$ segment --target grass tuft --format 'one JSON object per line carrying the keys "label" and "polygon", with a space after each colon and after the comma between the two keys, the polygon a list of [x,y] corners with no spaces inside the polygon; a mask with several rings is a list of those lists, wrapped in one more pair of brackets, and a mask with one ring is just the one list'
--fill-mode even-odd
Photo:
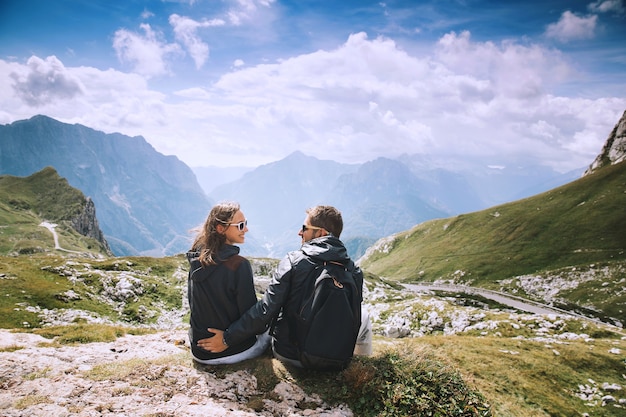
{"label": "grass tuft", "polygon": [[62,345],[71,344],[83,344],[97,342],[111,342],[127,334],[138,335],[153,333],[155,331],[150,329],[115,326],[98,324],[79,323],[77,324],[47,327],[33,330],[34,333],[49,339],[55,339],[55,342]]}
{"label": "grass tuft", "polygon": [[52,399],[47,396],[41,395],[36,395],[28,395],[15,401],[13,407],[19,410],[23,410],[32,406],[40,404],[49,404],[53,403]]}

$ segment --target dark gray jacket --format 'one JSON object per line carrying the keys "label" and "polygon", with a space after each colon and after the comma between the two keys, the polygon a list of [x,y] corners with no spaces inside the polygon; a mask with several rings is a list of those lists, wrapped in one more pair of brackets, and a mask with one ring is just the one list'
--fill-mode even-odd
{"label": "dark gray jacket", "polygon": [[227,356],[244,351],[253,345],[256,341],[255,334],[240,339],[235,343],[230,344],[228,349],[220,353],[212,353],[200,348],[196,344],[199,339],[211,337],[213,333],[208,332],[208,328],[224,329],[231,323],[236,320],[257,302],[254,286],[252,269],[248,260],[239,255],[239,247],[225,244],[218,253],[218,257],[221,261],[216,265],[202,266],[198,258],[199,253],[191,251],[186,254],[190,265],[188,281],[188,298],[191,312],[190,321],[190,336],[191,348],[195,357],[206,360]]}
{"label": "dark gray jacket", "polygon": [[346,248],[338,238],[329,235],[312,240],[303,244],[300,250],[288,253],[280,262],[277,268],[272,275],[272,280],[263,297],[238,320],[231,324],[224,333],[224,339],[229,345],[238,343],[254,335],[263,333],[274,322],[272,335],[274,339],[274,349],[282,356],[292,359],[299,359],[299,354],[289,330],[290,326],[296,326],[292,318],[294,313],[299,309],[302,296],[303,284],[316,264],[322,264],[326,261],[331,261],[343,263],[353,275],[357,284],[360,298],[362,298],[363,275],[361,271],[348,256]]}

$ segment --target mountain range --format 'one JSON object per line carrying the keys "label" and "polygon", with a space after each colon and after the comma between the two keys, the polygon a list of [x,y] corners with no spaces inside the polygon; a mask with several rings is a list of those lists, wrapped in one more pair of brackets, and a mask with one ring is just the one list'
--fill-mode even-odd
{"label": "mountain range", "polygon": [[47,167],[52,167],[74,187],[80,190],[95,203],[100,226],[113,253],[117,255],[144,255],[161,256],[180,252],[188,249],[190,239],[189,230],[201,223],[210,204],[190,168],[173,156],[165,156],[159,153],[141,137],[130,137],[119,134],[106,134],[81,125],[66,124],[45,116],[36,116],[28,120],[18,121],[8,125],[0,125],[0,173],[16,176],[28,176]]}
{"label": "mountain range", "polygon": [[[240,179],[206,190],[211,201],[238,200],[249,220],[250,237],[242,248],[243,252],[252,256],[277,257],[289,250],[297,249],[300,241],[297,233],[305,216],[305,209],[318,204],[334,205],[341,210],[344,218],[344,231],[341,237],[353,258],[362,255],[367,247],[380,238],[412,227],[420,222],[483,209],[492,205],[528,196],[579,178],[584,168],[566,173],[559,173],[544,167],[532,167],[524,170],[501,167],[466,166],[459,170],[460,163],[443,166],[420,155],[406,155],[398,159],[379,158],[362,164],[343,164],[332,161],[317,159],[295,151],[282,160],[261,166],[245,173]],[[201,184],[207,182],[202,180],[203,171],[193,168]]]}
{"label": "mountain range", "polygon": [[28,176],[48,166],[52,167],[73,186],[79,189],[95,203],[101,228],[114,254],[159,256],[179,253],[188,249],[191,239],[190,230],[202,223],[214,201],[237,200],[249,220],[249,233],[242,249],[244,256],[281,257],[286,251],[297,249],[300,243],[297,233],[305,216],[305,209],[316,204],[333,204],[343,212],[345,225],[342,237],[352,257],[358,257],[379,238],[407,229],[426,220],[470,212],[544,191],[579,177],[583,169],[562,174],[545,167],[528,166],[516,167],[515,161],[499,166],[485,164],[468,166],[458,161],[433,161],[423,155],[405,155],[397,159],[381,158],[361,164],[345,164],[315,158],[296,152],[279,161],[253,168],[189,167],[175,157],[159,154],[143,137],[129,137],[118,133],[106,134],[84,126],[66,124],[43,115],[0,126],[0,174]]}

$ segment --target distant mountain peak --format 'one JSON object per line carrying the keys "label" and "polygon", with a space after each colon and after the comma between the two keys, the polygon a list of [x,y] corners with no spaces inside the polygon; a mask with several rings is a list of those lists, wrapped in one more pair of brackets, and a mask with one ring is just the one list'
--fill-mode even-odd
{"label": "distant mountain peak", "polygon": [[294,151],[282,160],[283,161],[294,161],[298,162],[306,160],[317,160],[314,157],[307,155],[300,151]]}
{"label": "distant mountain peak", "polygon": [[298,150],[297,150],[288,155],[286,158],[294,158],[305,157],[308,155],[306,155],[302,152]]}
{"label": "distant mountain peak", "polygon": [[609,136],[603,147],[601,152],[589,167],[584,173],[583,176],[590,174],[605,166],[619,163],[626,160],[626,112],[625,110],[622,116]]}

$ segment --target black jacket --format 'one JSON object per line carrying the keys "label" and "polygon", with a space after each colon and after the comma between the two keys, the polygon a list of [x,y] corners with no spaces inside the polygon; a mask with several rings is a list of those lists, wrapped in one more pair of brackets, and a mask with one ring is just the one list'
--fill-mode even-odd
{"label": "black jacket", "polygon": [[309,241],[303,244],[300,250],[288,253],[280,262],[273,274],[272,280],[263,297],[238,320],[229,326],[224,334],[224,339],[228,344],[237,343],[248,338],[253,335],[262,333],[276,320],[272,334],[274,339],[274,348],[280,355],[292,359],[299,359],[299,354],[288,328],[297,324],[289,322],[300,306],[303,284],[311,271],[317,264],[321,264],[325,261],[341,262],[353,273],[361,300],[362,296],[363,275],[361,271],[348,256],[346,248],[338,238],[329,235]]}
{"label": "black jacket", "polygon": [[191,251],[186,254],[190,265],[188,281],[188,298],[191,312],[190,321],[190,334],[191,348],[195,357],[202,359],[212,359],[231,355],[244,351],[253,345],[256,339],[254,334],[247,336],[232,344],[224,352],[218,353],[212,353],[200,348],[196,344],[199,339],[211,337],[213,333],[208,332],[207,328],[225,329],[257,302],[254,286],[252,269],[248,260],[239,255],[239,247],[225,244],[219,251],[217,258],[221,260],[217,265],[202,266],[198,258],[199,253]]}

